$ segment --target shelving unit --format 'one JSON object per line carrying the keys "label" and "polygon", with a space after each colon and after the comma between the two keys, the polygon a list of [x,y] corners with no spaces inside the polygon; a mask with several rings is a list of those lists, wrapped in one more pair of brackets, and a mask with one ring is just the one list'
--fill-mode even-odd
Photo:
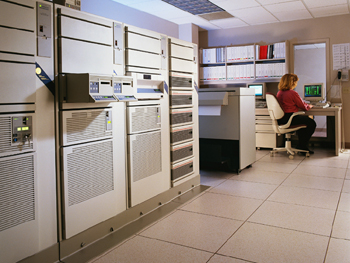
{"label": "shelving unit", "polygon": [[253,82],[256,80],[270,82],[277,82],[284,74],[289,72],[288,62],[289,54],[289,41],[266,45],[253,44],[240,46],[219,47],[200,50],[200,85],[234,84]]}

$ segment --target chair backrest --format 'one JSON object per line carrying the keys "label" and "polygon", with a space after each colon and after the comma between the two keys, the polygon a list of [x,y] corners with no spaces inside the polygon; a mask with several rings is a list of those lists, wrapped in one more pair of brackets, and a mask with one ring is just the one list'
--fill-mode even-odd
{"label": "chair backrest", "polygon": [[282,118],[284,116],[284,112],[275,95],[271,93],[266,93],[266,101],[268,109],[269,114],[273,122],[272,124],[273,128],[276,133],[280,133],[279,126],[277,120]]}

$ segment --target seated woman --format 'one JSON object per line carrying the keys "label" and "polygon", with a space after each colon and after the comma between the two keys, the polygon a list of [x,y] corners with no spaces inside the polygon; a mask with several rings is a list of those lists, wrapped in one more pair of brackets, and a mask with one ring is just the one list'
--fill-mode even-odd
{"label": "seated woman", "polygon": [[[277,121],[279,125],[287,123],[291,115],[300,110],[307,111],[314,106],[310,105],[304,102],[297,92],[294,90],[297,85],[299,79],[297,75],[293,74],[285,74],[281,79],[278,88],[277,98],[281,106],[285,113],[284,117]],[[297,131],[299,141],[299,145],[295,148],[309,151],[310,155],[311,154],[315,153],[308,148],[309,141],[316,128],[316,124],[314,120],[310,118],[306,115],[296,115],[292,120],[291,125],[303,124],[308,126]]]}

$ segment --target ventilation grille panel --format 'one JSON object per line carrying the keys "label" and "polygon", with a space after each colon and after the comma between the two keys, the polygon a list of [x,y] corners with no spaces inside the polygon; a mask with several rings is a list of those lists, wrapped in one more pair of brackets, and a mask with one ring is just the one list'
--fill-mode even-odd
{"label": "ventilation grille panel", "polygon": [[192,78],[178,77],[170,76],[169,83],[171,88],[179,88],[183,87],[188,88],[192,88]]}
{"label": "ventilation grille panel", "polygon": [[187,110],[189,111],[183,111],[173,112],[171,113],[170,124],[172,125],[179,124],[183,124],[192,122],[192,110]]}
{"label": "ventilation grille panel", "polygon": [[146,133],[140,135],[136,135],[136,140],[131,141],[132,159],[132,170],[133,176],[132,180],[135,182],[158,173],[162,171],[161,141],[161,131],[156,131],[158,132]]}
{"label": "ventilation grille panel", "polygon": [[178,129],[172,131],[170,135],[171,143],[176,143],[188,140],[193,138],[193,131],[192,127],[188,128]]}
{"label": "ventilation grille panel", "polygon": [[153,106],[151,107],[132,107],[128,108],[129,112],[129,133],[134,133],[147,131],[161,128],[161,116],[160,107],[158,106]]}
{"label": "ventilation grille panel", "polygon": [[182,164],[181,165],[177,165],[173,167],[171,172],[172,180],[175,180],[189,174],[193,172],[193,160],[189,160],[191,161],[186,161]]}
{"label": "ventilation grille panel", "polygon": [[171,161],[174,162],[178,161],[185,158],[189,157],[193,155],[193,144],[191,143],[192,144],[187,144],[179,146],[173,147],[172,151],[171,152]]}
{"label": "ventilation grille panel", "polygon": [[179,94],[173,93],[175,94],[170,95],[170,106],[192,106],[192,94]]}
{"label": "ventilation grille panel", "polygon": [[73,147],[72,151],[73,152],[67,155],[67,162],[68,198],[68,205],[72,206],[114,190],[113,171],[113,145],[112,141],[106,141],[104,142],[96,143],[88,145]]}
{"label": "ventilation grille panel", "polygon": [[29,155],[22,155],[15,158],[8,159],[6,158],[0,159],[0,232],[24,223],[35,220],[35,199],[34,176],[34,154]]}
{"label": "ventilation grille panel", "polygon": [[20,152],[31,150],[33,150],[33,142],[31,141],[30,143],[26,142],[20,149],[17,145],[11,145],[12,139],[12,125],[11,116],[6,116],[4,117],[0,117],[0,156],[8,155]]}
{"label": "ventilation grille panel", "polygon": [[78,111],[72,113],[72,117],[66,119],[66,139],[67,143],[77,143],[81,141],[106,138],[112,136],[112,130],[106,130],[106,112],[110,112],[107,114],[111,114],[111,111]]}

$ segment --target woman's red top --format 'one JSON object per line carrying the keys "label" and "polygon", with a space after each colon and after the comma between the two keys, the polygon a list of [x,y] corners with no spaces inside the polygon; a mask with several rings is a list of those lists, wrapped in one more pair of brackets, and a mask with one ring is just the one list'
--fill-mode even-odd
{"label": "woman's red top", "polygon": [[288,113],[297,112],[301,110],[306,111],[310,109],[310,106],[302,100],[302,99],[296,91],[292,90],[287,90],[283,91],[278,91],[277,96],[277,98],[281,106],[285,113]]}

